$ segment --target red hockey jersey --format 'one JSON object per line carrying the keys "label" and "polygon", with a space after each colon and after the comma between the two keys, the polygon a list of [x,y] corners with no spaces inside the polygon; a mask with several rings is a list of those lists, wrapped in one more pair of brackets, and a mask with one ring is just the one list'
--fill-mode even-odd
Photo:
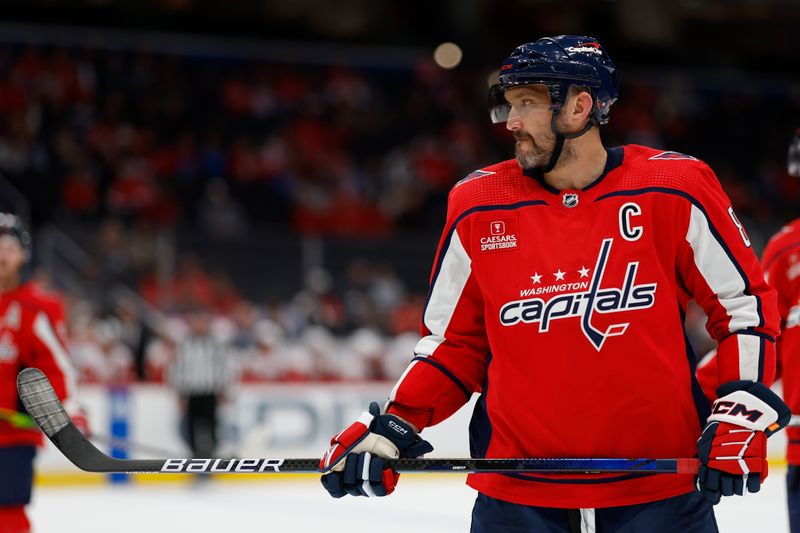
{"label": "red hockey jersey", "polygon": [[[63,402],[74,392],[74,378],[64,341],[63,307],[57,296],[44,292],[29,281],[6,293],[0,293],[0,410],[25,412],[17,394],[16,379],[19,371],[27,367],[36,367],[43,371],[50,380],[56,393]],[[27,445],[40,445],[43,437],[39,431],[17,428],[0,418],[0,446]]]}
{"label": "red hockey jersey", "polygon": [[[774,290],[767,285],[747,236],[711,168],[691,156],[632,145],[608,150],[608,162],[602,176],[582,190],[558,190],[524,175],[514,159],[475,171],[456,185],[450,193],[446,226],[437,253],[415,358],[389,395],[388,410],[424,429],[450,416],[476,392],[481,393],[470,427],[471,454],[477,457],[639,457],[668,458],[696,456],[696,442],[710,411],[695,377],[695,357],[685,337],[682,320],[686,305],[693,297],[709,315],[708,330],[719,343],[719,380],[774,380],[778,315]],[[693,476],[630,474],[614,475],[568,475],[470,474],[467,484],[492,497],[521,504],[569,508],[589,508],[637,504],[693,491]]]}
{"label": "red hockey jersey", "polygon": [[[778,374],[782,381],[784,399],[793,413],[800,413],[800,218],[784,227],[769,241],[763,253],[762,263],[768,282],[776,289],[782,332],[777,342]],[[787,459],[790,464],[800,465],[800,427],[790,427],[786,429],[789,442],[787,453]]]}

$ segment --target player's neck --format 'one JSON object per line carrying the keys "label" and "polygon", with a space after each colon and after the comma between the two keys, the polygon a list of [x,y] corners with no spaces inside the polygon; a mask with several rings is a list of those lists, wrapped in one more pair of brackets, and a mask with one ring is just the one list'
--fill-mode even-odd
{"label": "player's neck", "polygon": [[551,186],[559,190],[581,189],[592,183],[603,173],[607,160],[607,153],[600,140],[599,135],[594,135],[592,130],[585,135],[567,142],[571,143],[570,148],[574,155],[563,163],[558,165],[554,170],[544,175],[544,180]]}
{"label": "player's neck", "polygon": [[11,276],[1,277],[0,275],[0,294],[10,292],[15,289],[19,287],[21,280],[20,275],[9,275]]}

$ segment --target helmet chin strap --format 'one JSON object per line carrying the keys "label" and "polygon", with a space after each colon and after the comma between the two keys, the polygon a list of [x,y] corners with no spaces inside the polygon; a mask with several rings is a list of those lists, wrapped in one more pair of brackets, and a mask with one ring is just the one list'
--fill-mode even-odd
{"label": "helmet chin strap", "polygon": [[539,169],[535,169],[537,174],[545,174],[552,171],[555,167],[561,155],[565,140],[580,137],[593,127],[594,123],[594,119],[590,118],[582,129],[576,133],[568,134],[561,133],[557,130],[556,123],[559,112],[559,109],[554,109],[551,119],[551,129],[556,137],[556,143],[550,158],[546,166]]}

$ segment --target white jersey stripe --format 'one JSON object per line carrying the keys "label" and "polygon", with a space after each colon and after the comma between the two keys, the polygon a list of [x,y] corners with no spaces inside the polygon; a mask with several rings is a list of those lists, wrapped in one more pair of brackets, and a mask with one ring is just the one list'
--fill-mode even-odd
{"label": "white jersey stripe", "polygon": [[[449,246],[445,252],[439,273],[434,282],[423,319],[425,326],[434,336],[439,337],[444,341],[445,333],[471,272],[471,260],[461,242],[457,230],[452,233]],[[421,355],[430,355],[428,352]]]}
{"label": "white jersey stripe", "polygon": [[410,371],[419,361],[413,360],[405,370],[396,383],[389,395],[387,404],[385,405],[384,410],[388,409],[389,405],[394,401],[400,385]]}
{"label": "white jersey stripe", "polygon": [[62,345],[55,332],[49,318],[45,313],[40,311],[36,315],[33,325],[33,331],[35,335],[45,346],[52,354],[56,364],[64,377],[65,385],[65,394],[67,399],[73,398],[76,388],[76,383],[72,365],[67,354],[66,350]]}
{"label": "white jersey stripe", "polygon": [[424,337],[418,342],[415,348],[415,354],[422,356],[431,356],[438,346],[445,342],[445,338],[439,335],[432,334]]}
{"label": "white jersey stripe", "polygon": [[750,327],[754,327],[760,325],[760,317],[758,311],[758,302],[755,296],[743,294],[746,288],[745,281],[736,266],[710,230],[708,221],[704,213],[692,204],[689,225],[686,238],[694,253],[694,261],[697,268],[711,290],[716,294],[719,301],[731,318],[728,325],[728,329],[731,333]]}
{"label": "white jersey stripe", "polygon": [[[450,239],[450,243],[443,256],[439,272],[434,281],[423,318],[424,325],[432,333],[420,339],[415,348],[415,355],[425,357],[431,356],[438,347],[445,342],[445,333],[471,273],[471,260],[463,246],[457,231],[454,230]],[[411,369],[419,361],[412,361],[398,380],[388,397],[387,408],[395,399],[399,387]]]}
{"label": "white jersey stripe", "polygon": [[746,380],[759,381],[759,367],[761,347],[764,341],[761,337],[753,335],[743,334],[738,334],[737,338],[739,358],[739,379]]}

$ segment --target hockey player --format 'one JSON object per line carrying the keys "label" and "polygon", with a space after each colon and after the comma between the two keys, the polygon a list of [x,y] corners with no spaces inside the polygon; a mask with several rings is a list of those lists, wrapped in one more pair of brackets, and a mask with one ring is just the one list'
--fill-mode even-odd
{"label": "hockey player", "polygon": [[[783,396],[793,413],[800,413],[800,341],[800,280],[800,219],[795,219],[783,228],[770,239],[763,253],[762,264],[767,280],[777,291],[782,334],[777,342],[778,367],[778,377],[782,378]],[[787,475],[787,501],[791,533],[800,533],[800,427],[789,427],[787,431],[788,440],[787,455],[788,468]],[[800,131],[798,130],[788,150],[788,171],[791,176],[800,177]]]}
{"label": "hockey player", "polygon": [[[793,413],[800,413],[800,359],[796,354],[800,353],[800,270],[800,219],[795,219],[776,233],[767,244],[762,255],[762,266],[767,280],[777,291],[780,318],[781,334],[777,341],[777,369],[776,378],[782,379],[783,397]],[[787,500],[791,533],[800,533],[800,427],[788,427],[787,432],[788,441],[787,452]],[[712,399],[716,398],[715,388],[717,384],[718,364],[716,353],[712,351],[704,357],[698,367],[697,377],[706,395]],[[798,129],[789,147],[786,169],[791,176],[800,177],[800,131]]]}
{"label": "hockey player", "polygon": [[[456,184],[449,196],[447,223],[438,249],[415,357],[388,397],[385,415],[376,406],[336,437],[321,462],[322,484],[333,495],[384,495],[393,491],[398,475],[384,466],[383,458],[416,456],[432,448],[416,433],[447,418],[476,393],[481,393],[470,426],[471,453],[476,457],[700,457],[699,476],[642,473],[592,475],[473,474],[466,481],[479,492],[472,514],[472,531],[590,531],[717,532],[712,505],[723,496],[758,491],[767,471],[765,438],[789,422],[789,409],[767,386],[775,375],[775,338],[778,333],[776,294],[766,283],[747,236],[711,168],[692,156],[635,145],[605,148],[598,133],[618,95],[617,70],[602,46],[592,37],[557,36],[518,46],[499,68],[499,83],[490,90],[492,121],[504,123],[516,141],[515,158],[473,172]],[[683,314],[691,298],[709,315],[708,329],[718,342],[720,397],[711,410],[695,378],[695,358],[683,332]]]}
{"label": "hockey player", "polygon": [[[762,264],[768,281],[777,291],[782,334],[777,342],[778,368],[778,377],[782,378],[783,396],[793,413],[800,413],[800,219],[795,219],[773,236],[765,248],[762,259]],[[787,431],[788,440],[787,457],[788,466],[787,477],[787,500],[791,533],[800,533],[800,427],[789,427]],[[789,147],[788,156],[788,171],[791,176],[800,177],[800,131],[798,129]]]}
{"label": "hockey player", "polygon": [[[47,375],[60,399],[67,401],[73,393],[75,385],[64,342],[63,310],[60,302],[55,295],[46,293],[30,282],[23,282],[21,272],[28,256],[30,239],[17,215],[0,212],[0,411],[5,415],[24,411],[17,394],[16,376],[25,367],[37,367]],[[3,416],[0,420],[0,509],[0,533],[27,533],[31,528],[23,507],[30,502],[33,476],[33,461],[36,447],[42,445],[43,439],[39,431],[15,422],[25,417]],[[73,412],[73,419],[85,433],[86,418]]]}

